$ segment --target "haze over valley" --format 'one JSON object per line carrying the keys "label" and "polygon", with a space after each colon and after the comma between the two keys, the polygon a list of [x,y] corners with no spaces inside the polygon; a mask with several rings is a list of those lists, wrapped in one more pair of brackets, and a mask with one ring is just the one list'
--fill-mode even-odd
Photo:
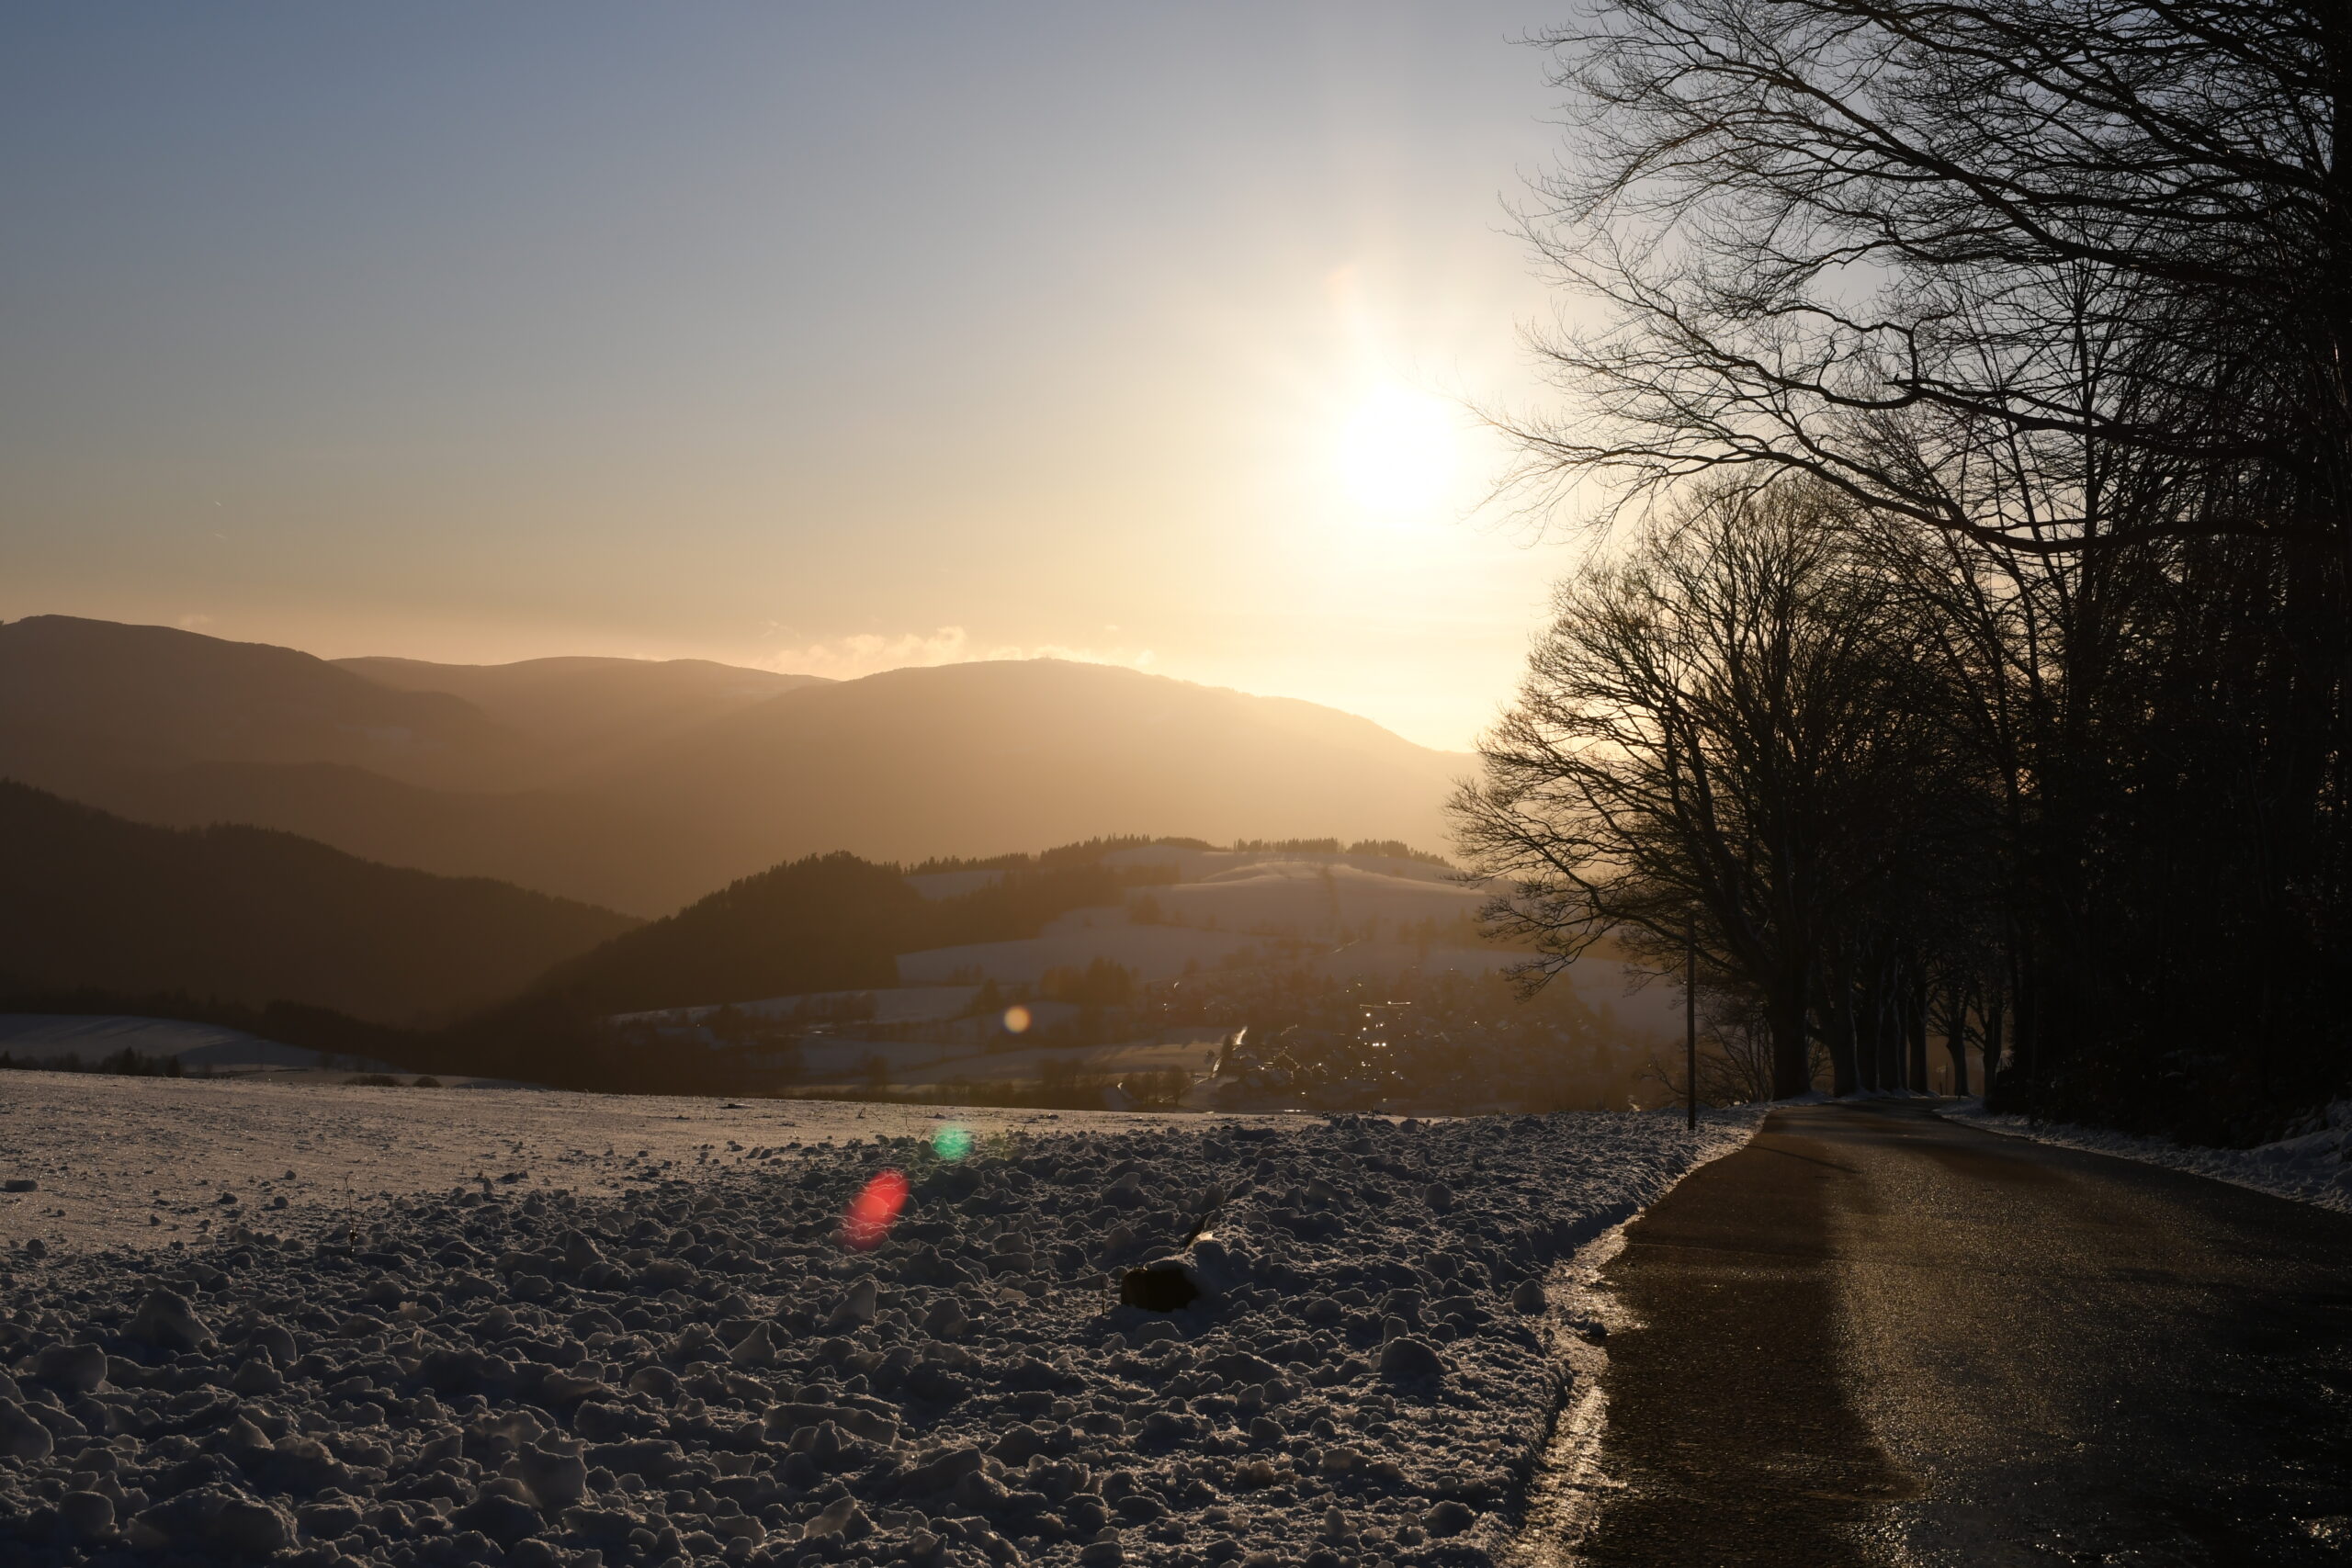
{"label": "haze over valley", "polygon": [[1119,668],[1049,660],[959,664],[833,682],[695,662],[553,659],[500,667],[446,667],[389,658],[334,661],[183,631],[43,616],[0,625],[0,772],[138,819],[179,827],[228,821],[290,830],[368,859],[455,875],[484,875],[644,916],[665,913],[727,882],[788,858],[839,850],[892,861],[987,854],[1138,830],[1211,839],[1321,837],[1442,844],[1442,796],[1471,760],[1412,745],[1364,720],[1306,703],[1244,695]]}
{"label": "haze over valley", "polygon": [[640,0],[83,0],[0,12],[0,1568],[2324,1568],[2352,1541],[2352,29],[2342,0],[1448,0],[644,5]]}

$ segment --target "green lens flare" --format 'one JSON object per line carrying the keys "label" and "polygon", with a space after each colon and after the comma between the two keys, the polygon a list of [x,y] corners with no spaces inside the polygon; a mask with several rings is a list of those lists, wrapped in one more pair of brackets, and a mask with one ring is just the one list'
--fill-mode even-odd
{"label": "green lens flare", "polygon": [[935,1155],[944,1159],[952,1161],[960,1160],[969,1154],[974,1140],[970,1131],[960,1126],[947,1125],[936,1131],[931,1143]]}

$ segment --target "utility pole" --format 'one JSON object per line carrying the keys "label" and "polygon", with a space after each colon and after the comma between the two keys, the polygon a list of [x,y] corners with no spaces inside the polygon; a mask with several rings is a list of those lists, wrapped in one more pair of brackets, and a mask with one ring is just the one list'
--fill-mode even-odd
{"label": "utility pole", "polygon": [[1696,963],[1695,934],[1695,911],[1686,909],[1686,1129],[1694,1132],[1697,1122],[1695,1035],[1695,983]]}

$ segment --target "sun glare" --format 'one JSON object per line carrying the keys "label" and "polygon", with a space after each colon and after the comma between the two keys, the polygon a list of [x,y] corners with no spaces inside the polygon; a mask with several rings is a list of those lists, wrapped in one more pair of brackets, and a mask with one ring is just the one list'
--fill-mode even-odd
{"label": "sun glare", "polygon": [[1343,426],[1338,454],[1340,474],[1351,500],[1369,510],[1392,514],[1430,511],[1442,502],[1452,490],[1459,465],[1459,434],[1454,410],[1440,400],[1392,385],[1375,390],[1356,407]]}

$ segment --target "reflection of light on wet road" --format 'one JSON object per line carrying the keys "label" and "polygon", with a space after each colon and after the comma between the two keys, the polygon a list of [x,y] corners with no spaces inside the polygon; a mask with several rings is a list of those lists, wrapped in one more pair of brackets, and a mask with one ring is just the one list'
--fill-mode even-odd
{"label": "reflection of light on wet road", "polygon": [[1018,1034],[1025,1032],[1031,1027],[1032,1016],[1026,1006],[1016,1004],[1006,1010],[1002,1017],[1003,1027],[1008,1032]]}
{"label": "reflection of light on wet road", "polygon": [[871,1249],[884,1241],[906,1201],[909,1184],[904,1175],[893,1168],[876,1175],[849,1204],[841,1236],[845,1246],[860,1250]]}
{"label": "reflection of light on wet road", "polygon": [[973,1135],[969,1130],[961,1126],[950,1124],[941,1128],[933,1135],[932,1145],[934,1155],[944,1160],[953,1161],[960,1160],[970,1152],[973,1143]]}

